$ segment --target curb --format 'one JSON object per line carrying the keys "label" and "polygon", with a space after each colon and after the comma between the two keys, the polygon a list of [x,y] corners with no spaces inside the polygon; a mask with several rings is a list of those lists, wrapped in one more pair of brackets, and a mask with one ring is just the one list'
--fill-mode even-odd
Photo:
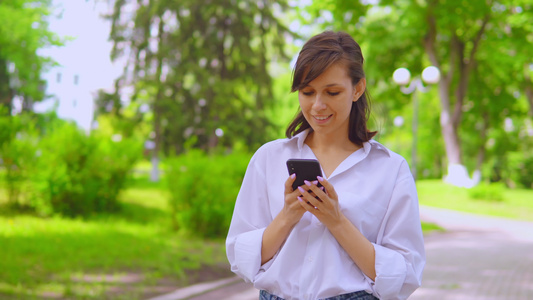
{"label": "curb", "polygon": [[236,276],[209,282],[205,282],[182,288],[170,293],[147,299],[150,300],[183,300],[188,299],[195,296],[201,295],[220,288],[227,286],[232,285],[243,280],[240,277]]}

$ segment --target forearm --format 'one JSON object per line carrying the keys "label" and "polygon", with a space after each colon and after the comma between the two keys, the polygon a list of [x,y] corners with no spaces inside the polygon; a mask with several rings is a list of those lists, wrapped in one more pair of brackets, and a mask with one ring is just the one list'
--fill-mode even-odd
{"label": "forearm", "polygon": [[290,222],[282,211],[276,216],[272,222],[268,225],[263,234],[262,240],[261,255],[261,265],[269,261],[275,255],[289,235],[296,223]]}
{"label": "forearm", "polygon": [[337,241],[364,274],[373,280],[375,280],[376,275],[375,264],[375,250],[373,244],[342,214],[341,220],[336,224],[328,227],[330,231]]}

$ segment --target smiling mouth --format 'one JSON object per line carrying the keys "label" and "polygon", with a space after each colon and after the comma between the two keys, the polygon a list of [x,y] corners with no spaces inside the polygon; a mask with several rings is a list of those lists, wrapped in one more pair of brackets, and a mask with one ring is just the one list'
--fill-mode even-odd
{"label": "smiling mouth", "polygon": [[332,116],[330,115],[326,116],[312,116],[318,121],[324,121],[330,118]]}

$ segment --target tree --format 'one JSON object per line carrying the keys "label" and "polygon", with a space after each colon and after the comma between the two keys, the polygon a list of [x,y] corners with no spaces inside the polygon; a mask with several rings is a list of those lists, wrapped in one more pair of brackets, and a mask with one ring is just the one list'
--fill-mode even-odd
{"label": "tree", "polygon": [[[473,74],[482,70],[505,70],[519,73],[518,79],[498,76],[502,83],[506,83],[510,93],[523,89],[526,95],[531,88],[530,72],[524,72],[524,66],[530,66],[533,53],[530,46],[533,32],[531,22],[532,1],[501,1],[483,0],[454,2],[437,0],[423,1],[380,1],[375,5],[365,5],[355,2],[340,1],[338,5],[331,1],[313,2],[312,12],[318,16],[322,10],[331,10],[335,17],[328,25],[348,31],[365,44],[373,75],[386,86],[390,86],[390,74],[398,67],[407,66],[417,74],[428,62],[439,68],[442,75],[439,83],[440,117],[441,132],[444,142],[448,168],[448,180],[456,185],[472,184],[464,165],[462,131],[469,138],[477,133],[475,127],[462,126],[466,103],[482,106],[483,99],[492,95],[479,98],[480,94],[470,93],[472,84],[487,84],[477,80],[472,82]],[[494,114],[491,122],[480,126],[486,130],[485,126],[498,126],[506,116]],[[496,50],[504,55],[500,59],[489,60],[485,57]],[[478,119],[482,124],[487,115],[480,114]],[[510,53],[513,57],[510,61],[503,61]]]}
{"label": "tree", "polygon": [[155,144],[154,158],[163,150],[166,154],[183,152],[185,142],[207,151],[219,144],[230,146],[238,142],[253,148],[269,139],[265,134],[270,124],[265,112],[273,103],[271,79],[268,68],[273,60],[286,59],[284,51],[284,36],[291,33],[275,16],[276,12],[282,12],[285,2],[220,0],[204,1],[175,1],[165,0],[133,1],[117,0],[111,17],[112,23],[111,38],[114,42],[113,58],[128,57],[128,65],[117,86],[118,90],[127,86],[133,86],[132,101],[150,104]]}
{"label": "tree", "polygon": [[32,101],[40,101],[44,98],[43,82],[40,72],[52,63],[51,59],[38,55],[38,49],[53,45],[61,45],[60,41],[56,35],[48,30],[48,24],[47,17],[50,13],[50,0],[11,0],[0,2],[0,45],[0,105],[4,107],[7,114],[11,114],[13,99],[17,96],[22,99],[24,108],[30,108]]}

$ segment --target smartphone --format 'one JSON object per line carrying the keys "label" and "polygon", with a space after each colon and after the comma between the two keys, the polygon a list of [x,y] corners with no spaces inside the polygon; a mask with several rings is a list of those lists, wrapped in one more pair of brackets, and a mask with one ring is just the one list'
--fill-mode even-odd
{"label": "smartphone", "polygon": [[[305,185],[304,180],[311,181],[316,181],[318,176],[322,176],[322,174],[319,162],[315,159],[288,159],[286,163],[288,168],[289,176],[296,172],[296,178],[292,186],[293,190],[294,190],[299,186]],[[319,188],[321,185],[319,182],[318,184]]]}

